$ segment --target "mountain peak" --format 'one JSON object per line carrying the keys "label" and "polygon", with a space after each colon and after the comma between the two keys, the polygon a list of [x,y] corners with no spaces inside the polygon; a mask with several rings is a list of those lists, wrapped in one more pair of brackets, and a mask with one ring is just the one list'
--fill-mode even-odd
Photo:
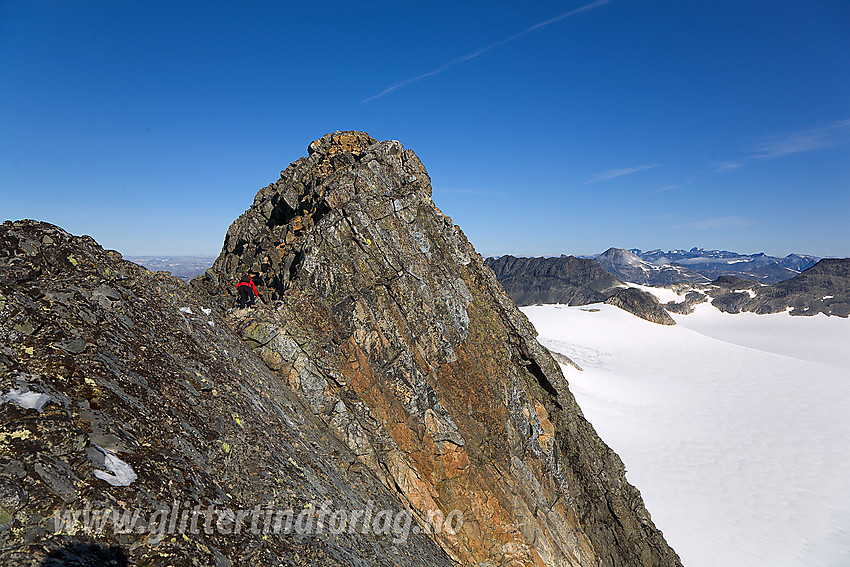
{"label": "mountain peak", "polygon": [[332,133],[328,133],[309,144],[307,149],[309,157],[315,154],[328,156],[332,156],[338,153],[343,153],[348,152],[353,155],[362,155],[365,149],[378,142],[368,134],[361,131],[337,131]]}
{"label": "mountain peak", "polygon": [[620,248],[611,248],[596,257],[596,261],[608,272],[623,281],[646,285],[661,285],[688,281],[693,282],[708,282],[707,278],[693,272],[683,266],[663,264],[654,264],[646,261],[634,253]]}
{"label": "mountain peak", "polygon": [[459,229],[430,200],[430,178],[416,155],[396,141],[377,142],[362,132],[336,132],[310,144],[309,155],[293,162],[276,182],[260,190],[250,208],[229,227],[221,254],[204,277],[193,280],[193,286],[221,307],[230,306],[237,277],[252,270],[262,295],[261,308],[234,315],[231,323],[265,363],[284,380],[386,486],[396,487],[418,518],[462,508],[483,521],[457,535],[437,537],[440,546],[463,566],[505,560],[517,565],[567,565],[575,557],[587,557],[587,563],[678,565],[678,560],[648,520],[638,493],[626,482],[620,461],[596,436],[583,418],[554,359],[534,338],[535,332]]}
{"label": "mountain peak", "polygon": [[612,247],[598,256],[601,257],[611,259],[616,259],[619,261],[623,261],[631,263],[636,263],[641,261],[635,252],[625,249]]}

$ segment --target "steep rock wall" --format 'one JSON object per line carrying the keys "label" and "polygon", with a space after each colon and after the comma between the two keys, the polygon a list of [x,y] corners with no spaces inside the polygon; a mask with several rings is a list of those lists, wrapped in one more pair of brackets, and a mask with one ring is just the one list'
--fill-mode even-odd
{"label": "steep rock wall", "polygon": [[679,560],[652,523],[637,490],[625,480],[622,461],[599,438],[579,410],[555,361],[535,339],[535,332],[462,233],[430,200],[430,180],[418,157],[395,141],[378,142],[362,132],[336,132],[311,143],[307,155],[288,166],[278,181],[259,191],[251,207],[230,226],[218,261],[192,285],[222,307],[232,305],[233,285],[245,271],[256,271],[264,300],[261,309],[234,312],[229,321],[272,371],[276,372],[367,466],[415,510],[424,526],[430,513],[462,510],[464,522],[458,534],[434,534],[435,541],[462,565],[679,565]]}

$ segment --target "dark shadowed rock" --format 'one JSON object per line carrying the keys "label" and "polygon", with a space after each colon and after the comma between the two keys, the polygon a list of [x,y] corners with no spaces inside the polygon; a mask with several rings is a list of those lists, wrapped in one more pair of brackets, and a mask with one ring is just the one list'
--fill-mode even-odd
{"label": "dark shadowed rock", "polygon": [[824,259],[795,277],[770,286],[763,286],[755,289],[755,297],[742,298],[740,304],[735,306],[741,310],[752,311],[758,313],[771,313],[791,309],[791,315],[813,315],[821,313],[843,317],[850,315],[850,259]]}
{"label": "dark shadowed rock", "polygon": [[[824,259],[795,277],[772,285],[765,285],[754,280],[744,279],[733,276],[720,276],[712,284],[693,286],[694,290],[687,293],[685,301],[677,303],[668,303],[664,306],[668,311],[689,314],[696,304],[709,300],[715,308],[730,313],[750,312],[765,314],[789,311],[793,315],[812,316],[820,313],[843,317],[850,315],[850,259]],[[688,287],[683,283],[680,292]]]}
{"label": "dark shadowed rock", "polygon": [[689,314],[693,312],[696,305],[710,300],[710,297],[703,293],[698,291],[688,291],[685,295],[684,301],[678,302],[669,302],[664,304],[664,308],[669,312],[681,314]]}
{"label": "dark shadowed rock", "polygon": [[755,280],[747,279],[743,279],[735,276],[727,275],[719,277],[711,283],[715,286],[725,289],[730,289],[734,290],[743,289],[754,289],[759,287],[759,283]]}
{"label": "dark shadowed rock", "polygon": [[613,305],[651,322],[666,325],[675,325],[675,322],[669,314],[660,304],[655,296],[645,291],[635,288],[624,288],[605,300],[605,303]]}
{"label": "dark shadowed rock", "polygon": [[377,142],[363,132],[336,132],[311,143],[306,156],[291,164],[276,182],[258,192],[251,207],[229,227],[221,255],[203,277],[193,280],[192,286],[216,306],[232,306],[234,283],[245,271],[256,271],[265,302],[259,309],[235,311],[228,320],[258,357],[357,458],[357,462],[374,474],[424,522],[429,513],[462,510],[464,522],[460,532],[435,534],[434,541],[459,565],[597,566],[679,565],[679,560],[653,524],[637,490],[626,481],[622,461],[601,441],[580,411],[554,359],[535,339],[535,332],[462,233],[430,200],[430,178],[416,155],[396,141]]}
{"label": "dark shadowed rock", "polygon": [[487,258],[484,263],[490,267],[510,298],[518,305],[549,304],[584,305],[603,301],[623,284],[592,260],[567,256],[556,258],[518,258],[508,255],[498,258]]}

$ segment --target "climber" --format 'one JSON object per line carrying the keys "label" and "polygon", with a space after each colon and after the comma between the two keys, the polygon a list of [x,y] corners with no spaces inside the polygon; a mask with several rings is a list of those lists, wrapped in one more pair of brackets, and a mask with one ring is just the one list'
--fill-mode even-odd
{"label": "climber", "polygon": [[242,308],[254,305],[255,299],[259,294],[251,274],[247,274],[241,278],[237,286],[238,300],[237,307]]}

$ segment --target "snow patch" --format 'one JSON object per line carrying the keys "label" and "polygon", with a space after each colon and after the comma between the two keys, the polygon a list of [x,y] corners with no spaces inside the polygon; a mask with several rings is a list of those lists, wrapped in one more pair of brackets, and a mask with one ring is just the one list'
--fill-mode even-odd
{"label": "snow patch", "polygon": [[181,307],[179,310],[180,312],[188,314],[193,314],[193,313],[190,307]]}
{"label": "snow patch", "polygon": [[675,291],[664,287],[656,287],[630,283],[629,286],[636,288],[649,293],[656,297],[660,303],[664,304],[672,301],[677,303],[683,301],[683,296]]}
{"label": "snow patch", "polygon": [[34,409],[40,413],[45,405],[54,400],[48,395],[43,393],[31,392],[20,389],[15,389],[0,397],[0,403],[11,402],[24,409]]}
{"label": "snow patch", "polygon": [[751,298],[755,298],[756,297],[756,293],[751,289],[742,289],[740,290],[733,290],[732,294],[733,293],[744,293],[748,294]]}
{"label": "snow patch", "polygon": [[93,471],[94,476],[109,483],[111,486],[128,486],[138,478],[130,465],[117,457],[111,452],[98,446],[94,446],[104,454],[104,465],[109,472],[98,470]]}
{"label": "snow patch", "polygon": [[211,313],[212,309],[210,308],[202,308],[201,310],[205,315],[209,316]]}

